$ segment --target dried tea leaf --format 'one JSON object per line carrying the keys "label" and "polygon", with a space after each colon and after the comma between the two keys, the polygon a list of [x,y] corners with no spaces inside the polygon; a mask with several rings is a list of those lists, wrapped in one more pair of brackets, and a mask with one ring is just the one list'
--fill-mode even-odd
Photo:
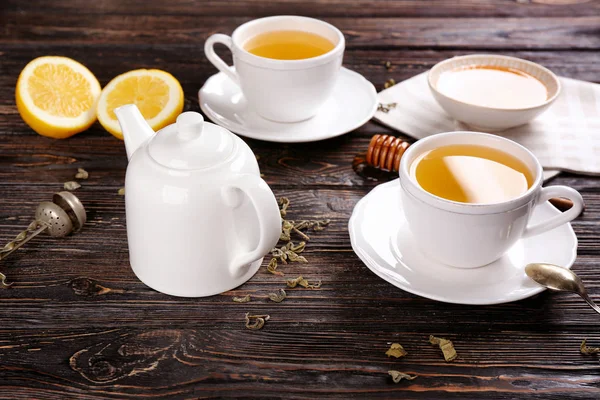
{"label": "dried tea leaf", "polygon": [[282,257],[285,253],[282,250],[275,247],[270,252],[272,256],[273,257],[278,258]]}
{"label": "dried tea leaf", "polygon": [[289,251],[290,250],[298,254],[304,251],[306,244],[306,242],[302,241],[296,246],[292,243],[294,242],[290,242],[288,243],[289,247]]}
{"label": "dried tea leaf", "polygon": [[282,249],[274,248],[271,251],[272,258],[273,257],[280,260],[283,264],[287,264],[287,256],[286,251],[284,247],[280,248]]}
{"label": "dried tea leaf", "polygon": [[386,89],[391,87],[395,85],[396,83],[394,79],[390,78],[389,80],[384,83],[384,88]]}
{"label": "dried tea leaf", "polygon": [[69,182],[65,182],[63,186],[65,190],[73,191],[76,190],[82,186],[78,183],[74,181],[67,181]]}
{"label": "dried tea leaf", "polygon": [[392,343],[390,347],[386,352],[385,354],[390,357],[400,358],[408,354],[402,346],[398,343]]}
{"label": "dried tea leaf", "polygon": [[[316,289],[321,287],[322,283],[320,280],[315,284],[309,284],[308,281],[304,280],[300,282],[300,285],[306,288],[312,289]],[[306,283],[306,284],[304,283],[305,281]]]}
{"label": "dried tea leaf", "polygon": [[79,168],[78,167],[78,171],[76,175],[75,176],[76,179],[80,179],[84,180],[88,179],[89,175],[89,174],[85,169]]}
{"label": "dried tea leaf", "polygon": [[329,225],[330,224],[330,220],[328,219],[324,220],[321,220],[315,221],[315,225],[313,226],[313,230],[316,231],[321,231],[325,229],[325,227]]}
{"label": "dried tea leaf", "polygon": [[120,188],[118,191],[118,195],[123,196],[125,195],[125,188],[123,187],[124,188]]}
{"label": "dried tea leaf", "polygon": [[15,246],[15,243],[14,242],[10,242],[6,244],[3,248],[4,251],[8,251],[12,250]]}
{"label": "dried tea leaf", "polygon": [[279,200],[279,206],[281,207],[280,210],[281,218],[285,218],[285,217],[287,213],[287,208],[289,207],[290,201],[287,197],[281,197]]}
{"label": "dried tea leaf", "polygon": [[596,347],[597,348],[587,346],[586,343],[587,339],[584,339],[581,344],[580,348],[580,352],[585,355],[591,355],[600,353],[600,348]]}
{"label": "dried tea leaf", "polygon": [[391,110],[397,107],[397,103],[386,103],[388,104],[383,103],[379,103],[378,106],[377,111],[387,113]]}
{"label": "dried tea leaf", "polygon": [[433,335],[430,335],[429,340],[430,344],[438,345],[442,351],[446,362],[450,362],[457,358],[457,354],[451,341],[446,339],[434,337]]}
{"label": "dried tea leaf", "polygon": [[298,276],[297,278],[293,279],[288,279],[286,282],[287,286],[291,288],[295,288],[299,283],[302,286],[307,287],[300,283],[303,282],[306,286],[308,283],[302,276]]}
{"label": "dried tea leaf", "polygon": [[299,255],[293,251],[289,250],[287,250],[286,253],[287,257],[291,262],[308,263],[307,259],[304,257]]}
{"label": "dried tea leaf", "polygon": [[257,330],[261,329],[264,325],[266,321],[270,319],[270,315],[249,315],[249,313],[245,313],[245,324],[246,328],[253,330]]}
{"label": "dried tea leaf", "polygon": [[321,281],[320,281],[315,284],[311,284],[305,279],[301,276],[296,277],[298,278],[292,279],[288,279],[286,282],[287,286],[291,288],[295,288],[298,284],[299,285],[305,288],[315,289],[321,287]]}
{"label": "dried tea leaf", "polygon": [[35,221],[31,222],[27,229],[29,231],[33,231],[37,229],[38,227],[38,221]]}
{"label": "dried tea leaf", "polygon": [[391,370],[387,373],[391,376],[394,383],[397,383],[404,379],[409,380],[413,380],[418,376],[416,375],[412,376],[408,374],[399,371],[393,370]]}
{"label": "dried tea leaf", "polygon": [[284,276],[284,273],[276,270],[278,265],[277,264],[277,260],[276,258],[272,258],[269,263],[266,270],[272,274],[279,276]]}
{"label": "dried tea leaf", "polygon": [[278,289],[280,290],[276,293],[269,293],[268,296],[270,300],[275,302],[278,303],[279,303],[286,299],[287,295],[284,289]]}
{"label": "dried tea leaf", "polygon": [[392,65],[390,61],[386,61],[384,64],[385,68],[388,70],[390,70],[392,66]]}
{"label": "dried tea leaf", "polygon": [[291,236],[291,232],[294,227],[293,223],[291,221],[283,220],[282,225],[282,231],[280,236],[280,240],[287,241],[291,240],[290,234]]}
{"label": "dried tea leaf", "polygon": [[251,301],[251,297],[248,293],[246,296],[242,297],[233,297],[232,300],[233,302],[242,303],[246,303]]}

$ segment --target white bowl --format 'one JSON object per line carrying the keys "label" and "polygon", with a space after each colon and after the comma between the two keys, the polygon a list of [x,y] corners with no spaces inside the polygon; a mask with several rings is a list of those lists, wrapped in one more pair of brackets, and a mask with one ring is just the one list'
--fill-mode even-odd
{"label": "white bowl", "polygon": [[[536,63],[513,57],[497,55],[476,54],[472,55],[460,56],[445,60],[437,64],[428,73],[428,84],[438,104],[451,116],[457,120],[465,123],[478,130],[498,131],[525,124],[543,112],[553,103],[560,93],[561,87],[558,77],[548,69]],[[457,68],[474,65],[495,66],[520,70],[532,76],[542,82],[548,90],[548,96],[545,101],[531,107],[510,109],[476,105],[457,100],[442,93],[436,87],[441,74]]]}

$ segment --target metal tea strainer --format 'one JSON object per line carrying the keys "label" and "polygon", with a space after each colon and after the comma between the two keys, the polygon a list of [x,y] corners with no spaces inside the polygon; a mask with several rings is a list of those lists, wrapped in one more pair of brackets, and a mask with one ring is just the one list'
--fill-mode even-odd
{"label": "metal tea strainer", "polygon": [[[4,246],[0,251],[0,261],[4,259],[33,238],[46,230],[51,237],[63,237],[72,232],[76,232],[80,230],[86,221],[86,212],[84,207],[80,200],[72,193],[67,191],[63,191],[54,194],[51,202],[46,201],[39,204],[35,213],[35,220],[29,225],[27,229],[17,235],[15,239]],[[0,288],[9,288],[13,283],[6,283],[7,276],[0,272]]]}

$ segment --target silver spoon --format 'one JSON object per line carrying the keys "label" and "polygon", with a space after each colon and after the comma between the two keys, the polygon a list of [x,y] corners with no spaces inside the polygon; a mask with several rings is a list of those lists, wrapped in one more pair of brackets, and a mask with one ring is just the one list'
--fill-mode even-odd
{"label": "silver spoon", "polygon": [[566,291],[576,293],[586,301],[596,312],[600,313],[600,309],[589,296],[580,278],[575,273],[570,270],[553,264],[537,263],[527,264],[525,268],[526,274],[533,280],[539,284],[548,288],[559,291]]}

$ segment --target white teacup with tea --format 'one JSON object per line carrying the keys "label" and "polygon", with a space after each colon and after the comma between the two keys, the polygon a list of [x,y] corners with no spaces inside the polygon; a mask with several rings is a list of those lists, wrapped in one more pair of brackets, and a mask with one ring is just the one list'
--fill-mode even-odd
{"label": "white teacup with tea", "polygon": [[[258,114],[267,119],[279,122],[297,122],[313,117],[332,92],[342,62],[345,45],[344,36],[337,28],[323,21],[307,17],[293,16],[273,16],[250,21],[236,28],[231,37],[223,34],[214,34],[206,41],[204,50],[207,57],[213,65],[239,85],[244,95]],[[214,46],[217,42],[226,45],[232,52],[234,68],[227,65],[214,51]]]}
{"label": "white teacup with tea", "polygon": [[[431,258],[448,265],[463,268],[473,268],[489,264],[504,255],[520,238],[537,235],[569,222],[578,216],[583,208],[583,199],[577,191],[565,186],[542,187],[542,167],[534,155],[524,147],[508,139],[491,134],[461,131],[436,134],[420,140],[411,146],[403,155],[400,166],[400,182],[403,210],[411,232],[422,251]],[[572,208],[545,221],[534,225],[528,223],[535,207],[554,197],[569,198],[573,203]]]}

